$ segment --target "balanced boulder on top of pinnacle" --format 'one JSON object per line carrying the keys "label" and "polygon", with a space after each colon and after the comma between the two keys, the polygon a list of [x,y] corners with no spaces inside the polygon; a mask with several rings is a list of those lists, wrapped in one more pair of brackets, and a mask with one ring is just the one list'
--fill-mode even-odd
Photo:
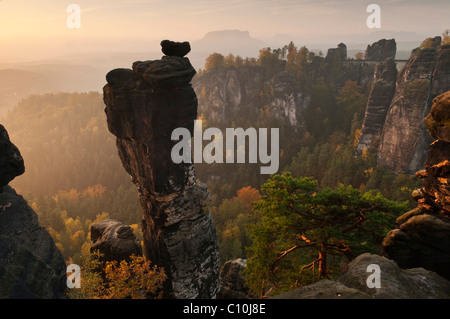
{"label": "balanced boulder on top of pinnacle", "polygon": [[165,55],[170,56],[184,57],[186,55],[191,51],[190,43],[188,42],[176,42],[168,40],[162,40],[160,44],[162,48],[162,51]]}

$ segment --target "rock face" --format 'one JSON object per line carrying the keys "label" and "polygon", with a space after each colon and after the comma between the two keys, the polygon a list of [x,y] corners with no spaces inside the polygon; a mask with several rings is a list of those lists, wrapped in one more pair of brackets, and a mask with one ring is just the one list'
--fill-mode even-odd
{"label": "rock face", "polygon": [[19,151],[9,140],[6,130],[0,124],[0,178],[1,182],[0,187],[0,299],[9,298],[32,299],[44,299],[63,298],[66,285],[66,266],[62,256],[48,232],[38,224],[38,216],[28,205],[26,201],[9,186],[5,184],[24,172],[24,163]]}
{"label": "rock face", "polygon": [[389,232],[383,241],[384,254],[393,259],[403,268],[410,267],[423,267],[433,271],[450,280],[450,153],[450,142],[448,135],[450,124],[448,120],[450,112],[450,91],[435,98],[430,113],[424,120],[430,131],[432,136],[437,139],[430,145],[427,159],[425,163],[425,169],[415,174],[423,180],[423,187],[413,192],[413,198],[418,202],[418,207],[406,213],[398,218],[395,229]]}
{"label": "rock face", "polygon": [[10,140],[9,136],[5,128],[0,124],[0,193],[2,186],[6,185],[17,176],[23,174],[25,170],[24,162],[19,150],[17,148]]}
{"label": "rock face", "polygon": [[186,128],[192,136],[194,124],[197,114],[197,98],[190,82],[195,73],[187,57],[165,56],[160,60],[140,62],[135,62],[132,69],[116,69],[108,73],[106,77],[108,83],[104,88],[104,99],[109,131],[116,136],[119,155],[125,169],[131,176],[138,189],[144,213],[142,226],[144,246],[144,254],[152,263],[164,268],[168,277],[164,288],[166,297],[183,298],[215,298],[219,288],[219,259],[217,238],[212,218],[208,208],[209,196],[206,185],[196,180],[193,163],[173,163],[171,156],[171,150],[178,141],[172,141],[171,136],[173,130],[177,128]]}
{"label": "rock face", "polygon": [[[450,299],[450,282],[431,271],[422,268],[402,269],[393,261],[381,256],[367,253],[359,256],[352,261],[348,266],[348,271],[335,281],[327,280],[322,280],[314,284],[299,288],[274,297],[276,299]],[[375,287],[371,288],[366,284],[373,271],[367,271],[369,265],[379,265],[380,274],[380,288]]]}
{"label": "rock face", "polygon": [[[311,99],[311,92],[310,88],[296,86],[296,77],[285,71],[285,67],[281,62],[277,69],[269,77],[266,73],[264,67],[257,65],[244,65],[237,67],[226,67],[204,72],[194,77],[193,82],[194,89],[199,99],[199,113],[208,113],[208,118],[219,126],[231,125],[235,117],[246,118],[251,122],[257,122],[262,111],[266,111],[265,106],[272,117],[284,122],[295,130],[305,124],[301,113],[309,106]],[[318,80],[328,83],[338,91],[344,86],[347,81],[353,81],[364,87],[373,77],[373,66],[365,63],[353,63],[347,60],[347,49],[345,44],[341,43],[335,48],[329,49],[326,57],[315,56],[310,66],[308,77],[312,80]]]}
{"label": "rock face", "polygon": [[91,226],[91,240],[92,244],[90,249],[92,253],[97,250],[103,254],[103,259],[106,261],[114,261],[129,260],[130,255],[141,256],[142,254],[142,249],[140,244],[136,239],[136,237],[133,232],[133,228],[118,221],[109,219],[96,223]]}
{"label": "rock face", "polygon": [[450,90],[450,44],[444,45],[440,47],[438,54],[434,72],[433,77],[432,96],[434,97],[441,94],[446,92],[446,91]]}
{"label": "rock face", "polygon": [[[219,72],[208,72],[202,75],[201,78],[195,77],[193,84],[194,89],[199,99],[199,113],[208,113],[208,117],[222,125],[232,121],[235,116],[257,119],[259,115],[261,83],[264,82],[262,69],[256,67],[244,66],[240,68],[231,68],[222,70]],[[266,81],[266,86],[273,88],[273,98],[269,103],[270,112],[273,117],[284,120],[295,128],[300,125],[298,119],[301,112],[308,104],[310,100],[310,96],[301,91],[296,88],[292,79],[288,74],[284,73],[276,76]]]}
{"label": "rock face", "polygon": [[252,297],[248,289],[245,285],[245,278],[242,273],[246,268],[246,260],[241,258],[234,260],[230,260],[225,263],[220,272],[221,286],[217,299],[249,299]]}
{"label": "rock face", "polygon": [[389,58],[391,59],[395,59],[396,53],[396,44],[395,39],[385,40],[387,39],[382,39],[370,45],[368,45],[365,52],[364,57],[367,60],[372,60],[381,62]]}
{"label": "rock face", "polygon": [[383,128],[378,154],[378,163],[398,173],[412,174],[423,167],[427,153],[427,147],[431,141],[423,123],[423,119],[428,112],[431,102],[435,96],[450,89],[450,51],[448,46],[416,49],[403,70],[398,74],[396,91],[389,108]]}
{"label": "rock face", "polygon": [[386,115],[395,92],[396,86],[397,70],[396,65],[393,59],[389,58],[383,62],[376,65],[374,72],[374,77],[367,104],[360,137],[357,146],[357,150],[361,152],[364,149],[373,149],[376,151],[379,145],[380,138],[384,123],[385,123]]}

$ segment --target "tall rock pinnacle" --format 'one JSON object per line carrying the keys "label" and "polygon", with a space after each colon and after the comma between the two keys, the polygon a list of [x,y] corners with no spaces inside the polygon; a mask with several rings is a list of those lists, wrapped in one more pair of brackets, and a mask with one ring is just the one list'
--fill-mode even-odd
{"label": "tall rock pinnacle", "polygon": [[165,297],[176,298],[215,298],[219,288],[219,258],[217,238],[213,221],[208,208],[209,196],[206,185],[196,180],[193,164],[189,163],[175,164],[171,158],[171,149],[178,141],[171,141],[171,133],[175,128],[186,127],[193,135],[194,121],[197,116],[197,98],[190,82],[195,72],[188,58],[182,56],[190,51],[190,44],[164,41],[161,44],[166,55],[160,60],[133,63],[132,69],[114,69],[106,75],[107,84],[103,89],[109,131],[117,137],[117,148],[124,167],[137,187],[144,212],[142,227],[144,242],[144,254],[152,263],[164,268],[168,278],[165,287]]}

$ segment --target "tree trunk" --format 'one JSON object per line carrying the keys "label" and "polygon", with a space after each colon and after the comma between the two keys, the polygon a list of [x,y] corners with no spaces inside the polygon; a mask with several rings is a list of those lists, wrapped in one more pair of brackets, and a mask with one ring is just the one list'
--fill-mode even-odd
{"label": "tree trunk", "polygon": [[325,243],[321,243],[321,245],[319,253],[319,278],[328,278],[327,269],[327,244]]}

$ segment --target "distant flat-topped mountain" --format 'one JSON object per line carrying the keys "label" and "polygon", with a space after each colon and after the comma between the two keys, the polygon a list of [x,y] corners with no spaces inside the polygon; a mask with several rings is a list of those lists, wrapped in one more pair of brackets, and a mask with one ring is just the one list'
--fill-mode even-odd
{"label": "distant flat-topped mountain", "polygon": [[197,51],[202,51],[215,52],[225,54],[232,53],[236,55],[238,54],[242,56],[257,56],[260,49],[268,45],[265,42],[251,37],[248,31],[230,30],[222,30],[220,31],[216,31],[208,32],[203,38],[192,43],[192,47]]}
{"label": "distant flat-topped mountain", "polygon": [[244,58],[247,57],[257,57],[259,54],[259,50],[268,46],[264,41],[251,37],[249,31],[231,30],[221,30],[219,31],[215,31],[209,32],[201,39],[191,42],[192,51],[188,56],[195,68],[198,64],[203,67],[205,59],[208,55],[215,52],[225,55],[231,53],[236,56],[239,55]]}

